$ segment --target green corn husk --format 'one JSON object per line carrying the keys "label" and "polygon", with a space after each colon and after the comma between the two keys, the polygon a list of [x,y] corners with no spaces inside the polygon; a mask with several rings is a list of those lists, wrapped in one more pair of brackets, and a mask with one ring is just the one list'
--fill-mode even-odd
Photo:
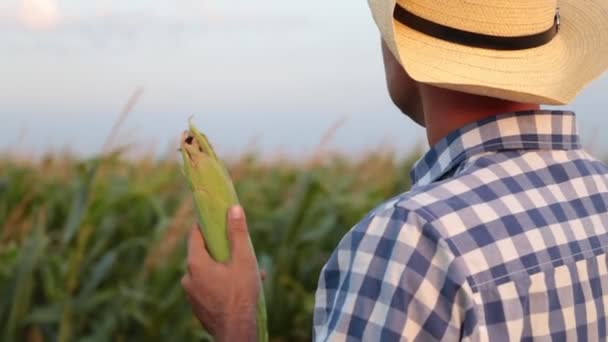
{"label": "green corn husk", "polygon": [[[218,262],[226,262],[230,257],[230,244],[228,238],[226,217],[227,211],[231,206],[239,203],[232,181],[223,163],[219,160],[207,138],[190,122],[188,132],[184,132],[181,143],[181,151],[183,159],[183,170],[193,193],[196,210],[202,233],[205,238],[206,246],[211,256]],[[262,342],[268,341],[267,320],[264,293],[260,283],[260,293],[258,298],[256,319],[257,327],[257,341]],[[252,251],[254,246],[250,244]]]}

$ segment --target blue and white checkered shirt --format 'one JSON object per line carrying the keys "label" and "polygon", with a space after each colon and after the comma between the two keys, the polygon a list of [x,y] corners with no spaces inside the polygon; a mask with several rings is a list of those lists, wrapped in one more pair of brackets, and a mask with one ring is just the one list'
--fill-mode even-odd
{"label": "blue and white checkered shirt", "polygon": [[608,281],[607,257],[608,243],[608,167],[582,150],[576,131],[574,113],[558,111],[536,111],[506,114],[476,122],[452,133],[441,141],[419,161],[412,172],[414,186],[410,191],[387,202],[370,213],[345,236],[322,271],[316,298],[314,330],[316,340],[415,341],[607,341]]}

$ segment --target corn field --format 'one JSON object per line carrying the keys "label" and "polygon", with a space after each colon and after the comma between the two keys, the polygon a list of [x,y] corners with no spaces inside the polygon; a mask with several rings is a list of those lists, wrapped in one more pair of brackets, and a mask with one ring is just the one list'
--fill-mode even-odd
{"label": "corn field", "polygon": [[[82,161],[66,155],[50,155],[35,162],[6,157],[0,160],[0,341],[203,341],[209,339],[193,316],[180,284],[185,269],[186,235],[194,220],[191,194],[180,171],[180,163],[173,158],[128,160],[116,153]],[[355,160],[336,155],[299,162],[287,161],[261,161],[253,153],[228,164],[241,202],[247,213],[252,238],[261,266],[267,274],[264,284],[268,313],[269,331],[272,341],[305,341],[311,338],[314,295],[320,270],[343,235],[370,210],[381,202],[409,188],[409,170],[419,154],[413,151],[408,157],[396,159],[393,153],[370,153]]]}

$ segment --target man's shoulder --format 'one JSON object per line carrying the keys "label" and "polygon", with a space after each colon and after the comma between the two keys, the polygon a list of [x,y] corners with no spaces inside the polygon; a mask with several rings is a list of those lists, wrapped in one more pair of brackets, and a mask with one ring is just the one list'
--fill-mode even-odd
{"label": "man's shoulder", "polygon": [[422,186],[419,186],[398,195],[382,203],[370,211],[362,222],[364,224],[374,219],[391,217],[393,221],[397,220],[407,221],[411,224],[415,224],[419,226],[430,226],[436,221],[447,215],[467,206],[473,205],[478,201],[470,194],[476,187],[472,185],[470,173],[445,180]]}
{"label": "man's shoulder", "polygon": [[360,221],[353,228],[350,233],[354,237],[372,236],[381,237],[386,240],[393,240],[408,244],[416,242],[415,236],[423,235],[438,243],[441,238],[442,233],[437,229],[436,224],[440,216],[444,215],[446,210],[440,204],[450,200],[449,190],[452,185],[458,183],[450,180],[416,188],[398,195],[380,204],[373,209]]}
{"label": "man's shoulder", "polygon": [[[461,324],[450,324],[452,311],[456,308],[464,310],[456,298],[468,304],[465,268],[455,258],[449,247],[432,226],[432,217],[425,213],[423,206],[411,199],[413,192],[408,192],[384,202],[371,211],[345,235],[323,269],[320,277],[315,306],[315,324],[317,337],[335,334],[341,336],[353,334],[352,327],[363,322],[367,332],[360,339],[383,340],[383,338],[365,338],[365,336],[382,336],[386,339],[400,339],[406,320],[413,326],[431,329],[437,325],[426,323],[429,317],[446,325],[446,335],[458,334],[455,327]],[[428,339],[434,335],[422,330],[420,334]]]}
{"label": "man's shoulder", "polygon": [[[417,198],[418,191],[414,190],[401,194],[382,203],[372,210],[349,231],[340,242],[324,269],[325,273],[330,274],[343,272],[366,276],[370,276],[375,279],[383,279],[383,274],[375,274],[376,270],[383,273],[386,269],[391,268],[391,277],[399,277],[404,272],[417,272],[421,275],[426,273],[429,268],[446,274],[456,260],[456,256],[452,251],[444,232],[437,228],[435,216],[424,203]],[[450,275],[460,283],[464,282],[462,265],[458,264],[456,269],[461,270],[457,275]]]}

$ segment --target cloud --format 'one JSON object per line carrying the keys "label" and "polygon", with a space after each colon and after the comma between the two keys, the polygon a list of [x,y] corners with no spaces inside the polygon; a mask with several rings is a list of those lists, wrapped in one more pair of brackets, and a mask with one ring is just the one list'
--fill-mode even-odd
{"label": "cloud", "polygon": [[205,20],[209,22],[216,21],[222,17],[215,5],[211,1],[203,0],[175,0],[175,4],[177,12],[180,16],[185,17],[198,17]]}
{"label": "cloud", "polygon": [[59,8],[55,0],[22,0],[19,8],[17,12],[17,18],[19,23],[25,28],[32,31],[47,31],[52,30],[59,26],[62,20],[62,16]]}
{"label": "cloud", "polygon": [[[277,9],[268,5],[261,9],[254,6],[244,6],[240,1],[221,3],[208,0],[156,0],[145,2],[127,2],[119,0],[102,0],[79,2],[83,0],[0,0],[0,10],[0,47],[7,48],[7,44],[13,47],[26,47],[43,45],[53,49],[57,48],[91,46],[98,48],[133,47],[141,45],[150,45],[166,47],[182,47],[201,40],[202,35],[209,33],[218,34],[244,33],[249,34],[263,34],[296,30],[309,25],[309,17],[293,11],[281,11],[277,14]],[[40,41],[39,33],[44,33],[44,40]],[[270,0],[274,4],[283,0]]]}

